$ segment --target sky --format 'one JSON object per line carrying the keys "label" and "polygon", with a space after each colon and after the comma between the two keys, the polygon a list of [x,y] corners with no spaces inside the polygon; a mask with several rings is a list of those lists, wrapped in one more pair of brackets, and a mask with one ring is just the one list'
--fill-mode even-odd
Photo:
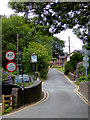
{"label": "sky", "polygon": [[[68,36],[70,36],[70,52],[73,52],[75,50],[82,50],[82,46],[83,44],[81,40],[77,38],[77,37],[74,33],[73,35],[72,29],[67,29],[69,30],[63,31],[60,33],[53,35],[59,38],[60,39],[65,41],[65,45],[64,52],[69,52],[69,48],[68,45],[69,47]],[[9,15],[14,14],[14,10],[13,10],[8,7],[8,4],[9,0],[0,0],[0,14],[2,15],[11,16]]]}

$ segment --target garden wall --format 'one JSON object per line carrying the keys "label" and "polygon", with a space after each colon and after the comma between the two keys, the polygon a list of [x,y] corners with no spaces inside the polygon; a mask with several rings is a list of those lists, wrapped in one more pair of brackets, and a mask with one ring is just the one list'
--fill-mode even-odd
{"label": "garden wall", "polygon": [[42,82],[40,81],[35,81],[33,84],[27,87],[26,86],[22,92],[22,89],[20,88],[12,88],[13,102],[13,107],[17,107],[22,105],[24,101],[24,104],[31,103],[36,101],[40,99],[42,95]]}

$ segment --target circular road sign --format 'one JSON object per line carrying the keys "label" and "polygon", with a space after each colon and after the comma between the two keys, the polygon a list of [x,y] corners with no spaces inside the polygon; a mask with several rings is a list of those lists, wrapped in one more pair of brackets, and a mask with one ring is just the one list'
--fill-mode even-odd
{"label": "circular road sign", "polygon": [[16,55],[14,51],[10,50],[5,53],[5,57],[7,60],[11,60],[10,61],[15,59]]}
{"label": "circular road sign", "polygon": [[87,68],[89,67],[89,63],[87,61],[83,63],[83,65],[86,69]]}
{"label": "circular road sign", "polygon": [[8,64],[7,62],[6,68],[9,72],[13,72],[17,69],[17,65],[13,62],[9,62]]}
{"label": "circular road sign", "polygon": [[83,58],[84,61],[89,61],[89,58],[86,54]]}

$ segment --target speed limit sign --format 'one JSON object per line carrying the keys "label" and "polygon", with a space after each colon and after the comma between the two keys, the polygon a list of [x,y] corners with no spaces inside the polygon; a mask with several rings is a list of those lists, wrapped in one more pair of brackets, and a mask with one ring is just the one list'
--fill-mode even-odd
{"label": "speed limit sign", "polygon": [[16,55],[14,51],[10,50],[5,53],[5,58],[10,61],[15,59]]}
{"label": "speed limit sign", "polygon": [[9,72],[13,72],[17,69],[17,65],[13,62],[9,62],[8,64],[7,62],[6,68]]}

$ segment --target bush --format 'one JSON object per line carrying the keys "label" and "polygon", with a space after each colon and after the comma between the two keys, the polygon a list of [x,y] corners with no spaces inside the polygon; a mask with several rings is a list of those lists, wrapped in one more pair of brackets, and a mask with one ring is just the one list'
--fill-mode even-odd
{"label": "bush", "polygon": [[72,67],[72,71],[70,72],[74,72],[76,69],[77,63],[81,61],[82,61],[83,57],[82,58],[82,53],[78,52],[75,52],[70,58],[71,65]]}
{"label": "bush", "polygon": [[6,71],[3,69],[1,70],[2,74],[2,82],[5,83],[11,84],[14,83],[15,76],[11,75],[13,74]]}
{"label": "bush", "polygon": [[88,81],[90,81],[90,74],[88,74],[85,80]]}
{"label": "bush", "polygon": [[71,61],[70,63],[70,61],[66,61],[64,67],[65,71],[64,72],[65,74],[69,74],[67,73],[72,71]]}
{"label": "bush", "polygon": [[81,82],[90,81],[90,74],[88,74],[86,78],[86,76],[83,76],[79,77],[79,81]]}
{"label": "bush", "polygon": [[86,76],[82,76],[80,77],[79,78],[80,83],[81,82],[85,80],[86,78]]}
{"label": "bush", "polygon": [[77,79],[79,79],[80,78],[80,80],[85,78],[82,77],[82,78],[79,77],[84,76],[85,76],[85,68],[83,66],[83,62],[79,62],[78,64],[77,62],[76,71],[74,71],[74,74]]}

